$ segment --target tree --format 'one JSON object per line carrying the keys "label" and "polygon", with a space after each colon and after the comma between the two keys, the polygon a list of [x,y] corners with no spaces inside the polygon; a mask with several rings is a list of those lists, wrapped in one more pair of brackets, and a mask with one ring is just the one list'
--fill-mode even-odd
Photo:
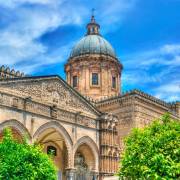
{"label": "tree", "polygon": [[50,157],[42,152],[42,147],[38,145],[34,144],[30,145],[25,140],[21,143],[20,144],[17,140],[13,139],[12,134],[10,129],[5,129],[3,132],[3,138],[1,142],[0,143],[0,179],[6,180],[44,180],[46,179],[51,180],[55,180],[57,179],[56,174],[56,169]]}
{"label": "tree", "polygon": [[134,129],[131,133],[125,140],[125,149],[120,163],[120,167],[118,173],[120,179],[180,179],[180,121],[171,120],[169,114],[165,114],[161,119],[155,121],[149,126],[142,129]]}

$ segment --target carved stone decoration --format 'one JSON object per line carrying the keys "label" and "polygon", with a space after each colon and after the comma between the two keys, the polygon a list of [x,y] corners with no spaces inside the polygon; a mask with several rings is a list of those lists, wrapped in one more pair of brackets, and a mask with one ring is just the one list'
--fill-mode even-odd
{"label": "carved stone decoration", "polygon": [[43,103],[50,105],[50,106],[55,105],[59,108],[72,111],[80,111],[85,114],[95,117],[97,116],[96,112],[86,103],[81,100],[79,96],[78,98],[73,91],[67,87],[66,87],[57,78],[55,79],[47,80],[41,79],[37,81],[25,81],[21,82],[20,80],[15,83],[2,84],[0,88],[0,90],[4,91],[5,92],[7,91],[17,95],[24,98],[25,97],[30,97],[34,100],[38,102]]}
{"label": "carved stone decoration", "polygon": [[18,107],[18,98],[13,98],[12,106],[14,107]]}
{"label": "carved stone decoration", "polygon": [[100,165],[101,163],[100,170],[100,175],[103,177],[107,175],[107,174],[112,175],[117,171],[119,158],[117,156],[115,152],[117,152],[118,146],[116,141],[117,137],[117,131],[115,127],[117,126],[117,117],[111,114],[107,114],[107,113],[101,116],[102,119],[100,121],[100,146]]}
{"label": "carved stone decoration", "polygon": [[57,118],[57,110],[56,106],[52,106],[54,107],[51,107],[51,117],[53,118]]}

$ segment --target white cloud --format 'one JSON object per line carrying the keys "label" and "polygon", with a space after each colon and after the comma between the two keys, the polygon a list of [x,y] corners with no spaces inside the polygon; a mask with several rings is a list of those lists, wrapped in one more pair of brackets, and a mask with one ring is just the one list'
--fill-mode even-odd
{"label": "white cloud", "polygon": [[158,48],[147,51],[133,53],[123,58],[127,60],[123,62],[125,69],[123,75],[123,83],[125,84],[127,83],[132,86],[138,86],[146,89],[148,88],[150,93],[151,92],[157,97],[169,101],[180,100],[180,75],[179,71],[180,67],[180,44],[165,44]]}
{"label": "white cloud", "polygon": [[180,81],[178,80],[176,81],[170,82],[162,85],[157,88],[156,87],[153,91],[155,92],[155,96],[158,98],[163,99],[167,101],[173,101],[180,100]]}
{"label": "white cloud", "polygon": [[62,0],[1,0],[0,2],[0,6],[8,8],[18,8],[16,7],[20,6],[24,4],[28,4],[26,3],[30,4],[47,5],[57,4],[56,5],[62,2]]}
{"label": "white cloud", "polygon": [[[104,33],[114,30],[120,26],[117,25],[121,24],[129,12],[134,8],[138,1],[139,0],[104,0],[101,4],[101,5],[99,9],[100,14],[100,18],[102,19],[101,23],[104,28],[103,31]],[[99,17],[99,14],[98,15]]]}
{"label": "white cloud", "polygon": [[[66,59],[58,59],[58,54],[53,61],[51,55],[53,52],[48,51],[49,47],[38,40],[42,35],[55,29],[61,26],[68,24],[77,24],[81,23],[84,11],[83,7],[79,6],[70,6],[70,3],[68,2],[56,0],[8,0],[6,1],[0,1],[0,10],[3,6],[10,14],[9,19],[3,19],[9,24],[5,27],[0,29],[0,64],[4,64],[14,66],[19,63],[23,62],[25,66],[28,62],[32,60],[34,64],[32,67],[36,67],[45,64],[51,63],[55,63],[59,61],[63,61]],[[59,49],[59,53],[63,53],[64,47],[56,47],[55,52]],[[26,3],[35,4],[35,6],[31,7],[31,9]],[[62,37],[57,37],[60,42]],[[66,44],[68,46],[73,42],[70,42]],[[6,18],[6,16],[3,17],[3,13],[1,18]],[[25,4],[27,6],[20,6]],[[33,70],[32,68],[29,69]]]}
{"label": "white cloud", "polygon": [[127,56],[125,56],[121,58],[126,60],[122,63],[127,67],[131,67],[134,69],[138,69],[147,70],[153,67],[154,66],[160,65],[161,66],[175,67],[180,66],[180,44],[165,44],[158,48],[151,50],[141,51],[126,55]]}
{"label": "white cloud", "polygon": [[172,82],[168,84],[165,84],[161,86],[156,89],[158,91],[165,92],[180,93],[180,81],[178,82],[177,80],[176,82]]}
{"label": "white cloud", "polygon": [[[127,55],[123,57],[122,58],[126,59],[125,64],[126,65],[131,65],[132,63],[137,67],[146,69],[151,67],[154,65],[159,65],[176,66],[180,65],[180,44],[166,44],[159,47],[158,47],[155,49],[142,51],[133,53],[129,55]],[[166,56],[170,56],[169,58]]]}
{"label": "white cloud", "polygon": [[179,54],[180,56],[180,45],[178,44],[166,44],[168,45],[163,45],[165,46],[161,47],[161,49],[160,49],[162,53],[169,54]]}
{"label": "white cloud", "polygon": [[[5,64],[11,66],[21,68],[17,66],[20,63],[23,69],[29,72],[34,71],[40,66],[46,64],[56,63],[65,60],[65,57],[63,60],[64,55],[63,52],[67,54],[69,52],[63,51],[64,47],[56,47],[54,52],[49,52],[49,48],[47,44],[46,45],[38,40],[42,35],[54,30],[62,26],[69,24],[84,25],[84,21],[88,22],[86,17],[90,15],[90,10],[85,3],[83,5],[82,1],[76,0],[17,0],[0,0],[0,10],[1,20],[7,25],[0,29],[0,64]],[[114,0],[113,3],[109,0],[104,0],[103,3],[93,1],[94,5],[98,7],[98,18],[101,19],[105,30],[106,29],[112,30],[109,28],[109,24],[113,25],[121,21],[122,18],[126,13],[134,4],[135,0]],[[67,42],[66,47],[70,47],[72,44],[72,42]],[[32,60],[33,64],[30,69],[29,61]],[[60,42],[62,37],[57,37]],[[56,58],[54,55],[52,58],[52,54],[56,54]],[[60,51],[56,53],[58,49]],[[60,53],[61,55],[57,54]]]}

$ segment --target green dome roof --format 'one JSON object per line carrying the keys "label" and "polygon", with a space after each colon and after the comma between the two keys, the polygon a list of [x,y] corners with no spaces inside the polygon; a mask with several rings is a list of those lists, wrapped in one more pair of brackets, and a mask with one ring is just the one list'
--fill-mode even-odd
{"label": "green dome roof", "polygon": [[116,57],[115,51],[114,50],[110,44],[109,42],[99,35],[93,34],[89,35],[87,35],[80,40],[74,47],[71,53],[70,57],[74,57],[86,54],[99,54],[108,55],[114,57]]}

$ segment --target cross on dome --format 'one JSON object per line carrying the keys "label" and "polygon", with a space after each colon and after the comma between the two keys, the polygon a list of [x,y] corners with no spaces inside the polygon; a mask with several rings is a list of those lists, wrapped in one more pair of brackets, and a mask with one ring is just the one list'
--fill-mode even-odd
{"label": "cross on dome", "polygon": [[95,23],[95,19],[94,14],[95,10],[96,9],[92,8],[92,14],[91,19],[91,23]]}

